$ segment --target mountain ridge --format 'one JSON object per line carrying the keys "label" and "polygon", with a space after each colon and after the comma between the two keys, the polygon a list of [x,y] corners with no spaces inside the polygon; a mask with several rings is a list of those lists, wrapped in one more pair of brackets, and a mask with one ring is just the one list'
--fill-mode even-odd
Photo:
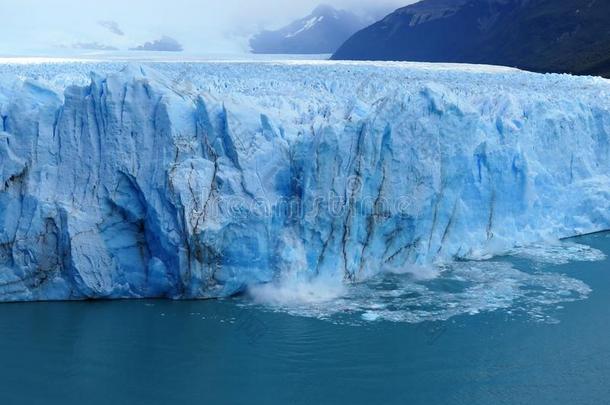
{"label": "mountain ridge", "polygon": [[321,4],[315,8],[311,14],[277,30],[264,30],[250,39],[250,46],[253,53],[272,54],[331,54],[336,51],[343,42],[360,29],[365,27],[367,23],[364,19],[349,11],[337,9],[329,5]]}

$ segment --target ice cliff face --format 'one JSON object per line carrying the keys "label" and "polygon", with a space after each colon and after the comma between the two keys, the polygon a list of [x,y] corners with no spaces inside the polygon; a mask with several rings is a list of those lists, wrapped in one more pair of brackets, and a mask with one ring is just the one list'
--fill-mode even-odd
{"label": "ice cliff face", "polygon": [[411,64],[287,63],[214,63],[133,65],[76,63],[72,64],[0,65],[0,301],[135,297],[213,297],[234,294],[250,284],[269,282],[289,272],[303,278],[328,277],[357,282],[386,269],[463,258],[482,258],[527,243],[610,229],[610,83],[604,79],[532,74],[504,69]]}

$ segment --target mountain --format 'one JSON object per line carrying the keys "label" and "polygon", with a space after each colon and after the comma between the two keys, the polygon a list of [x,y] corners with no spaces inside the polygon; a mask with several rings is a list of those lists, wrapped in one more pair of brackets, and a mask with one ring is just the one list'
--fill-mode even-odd
{"label": "mountain", "polygon": [[426,265],[461,259],[484,258],[539,241],[610,229],[610,145],[608,136],[610,84],[601,78],[541,75],[500,67],[352,63],[346,64],[186,63],[129,64],[115,63],[0,64],[0,301],[150,297],[201,298],[231,295],[253,285],[281,280],[312,280],[319,286],[364,280],[385,270],[430,272]]}
{"label": "mountain", "polygon": [[399,9],[382,20],[356,33],[333,55],[333,59],[370,60],[399,60],[441,62],[477,63],[511,66],[539,72],[561,72],[610,76],[610,1],[604,0],[424,0],[418,3]]}
{"label": "mountain", "polygon": [[320,5],[310,15],[276,31],[263,31],[255,36],[250,41],[251,50],[255,53],[280,54],[322,54],[335,52],[343,42],[360,29],[367,25],[367,21],[348,11],[338,10],[330,6]]}

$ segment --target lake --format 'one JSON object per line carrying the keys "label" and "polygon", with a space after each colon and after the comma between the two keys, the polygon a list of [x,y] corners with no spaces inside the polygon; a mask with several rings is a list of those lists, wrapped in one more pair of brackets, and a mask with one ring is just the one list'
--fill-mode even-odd
{"label": "lake", "polygon": [[269,300],[274,291],[217,301],[130,301],[0,304],[0,403],[5,404],[233,404],[492,404],[606,404],[610,393],[610,262],[600,252],[610,255],[610,234],[602,233],[577,239],[565,245],[515,250],[514,255],[485,262],[465,262],[444,266],[440,274],[416,278],[411,274],[393,274],[352,287],[333,298],[291,301]]}

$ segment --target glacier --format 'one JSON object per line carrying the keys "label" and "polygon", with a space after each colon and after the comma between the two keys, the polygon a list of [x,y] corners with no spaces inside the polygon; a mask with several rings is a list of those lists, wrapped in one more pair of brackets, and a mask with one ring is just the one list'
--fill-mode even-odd
{"label": "glacier", "polygon": [[610,81],[601,78],[535,74],[501,67],[437,64],[356,62],[102,62],[98,61],[18,63],[0,62],[0,301],[162,297],[173,298],[210,298],[227,296],[289,276],[305,280],[339,280],[346,283],[360,282],[384,271],[396,272],[459,260],[482,260],[531,244],[610,229]]}

